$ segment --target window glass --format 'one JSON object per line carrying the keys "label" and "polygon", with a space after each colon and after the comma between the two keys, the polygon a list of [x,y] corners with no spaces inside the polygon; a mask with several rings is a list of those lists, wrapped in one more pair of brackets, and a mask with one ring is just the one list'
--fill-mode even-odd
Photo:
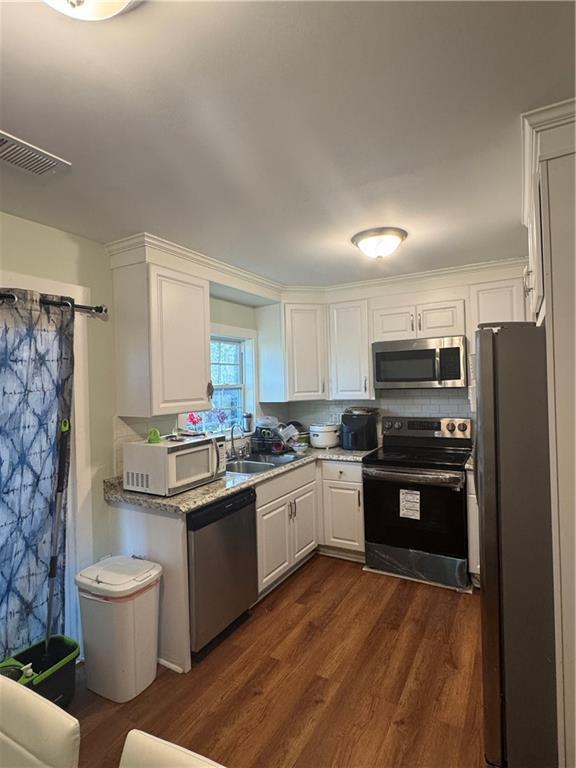
{"label": "window glass", "polygon": [[210,345],[211,365],[211,375],[214,391],[212,402],[213,406],[211,410],[194,412],[187,418],[187,428],[196,432],[213,432],[222,431],[231,427],[233,423],[242,424],[242,415],[244,410],[245,386],[243,363],[243,340],[226,339],[212,336]]}

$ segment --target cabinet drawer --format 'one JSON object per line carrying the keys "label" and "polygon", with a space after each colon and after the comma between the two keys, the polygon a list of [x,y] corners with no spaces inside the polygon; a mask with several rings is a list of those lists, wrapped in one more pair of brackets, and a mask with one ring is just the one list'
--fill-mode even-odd
{"label": "cabinet drawer", "polygon": [[323,461],[322,466],[322,475],[324,480],[334,480],[362,483],[362,464],[354,462]]}
{"label": "cabinet drawer", "polygon": [[256,486],[257,502],[257,507],[260,508],[269,503],[276,500],[309,483],[315,481],[316,477],[316,465],[314,461],[302,467],[296,468],[285,473],[276,478],[264,482]]}

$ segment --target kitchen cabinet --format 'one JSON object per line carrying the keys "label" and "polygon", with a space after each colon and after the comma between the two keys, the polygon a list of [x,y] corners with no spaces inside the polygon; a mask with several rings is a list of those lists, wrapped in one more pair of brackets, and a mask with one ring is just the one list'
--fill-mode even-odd
{"label": "kitchen cabinet", "polygon": [[258,575],[259,593],[265,590],[313,552],[318,545],[317,526],[317,497],[316,482],[311,483],[257,509],[258,567]]}
{"label": "kitchen cabinet", "polygon": [[372,341],[389,341],[413,338],[424,338],[463,335],[465,331],[465,322],[464,301],[460,299],[439,302],[432,302],[409,305],[372,309]]}
{"label": "kitchen cabinet", "polygon": [[468,536],[468,567],[471,575],[480,576],[480,543],[479,520],[479,509],[475,490],[474,473],[471,471],[467,471],[467,514]]}
{"label": "kitchen cabinet", "polygon": [[209,408],[211,395],[210,366],[209,283],[186,273],[147,263],[137,263],[117,268],[113,270],[117,385],[117,409],[120,416],[148,417]]}
{"label": "kitchen cabinet", "polygon": [[525,320],[523,282],[521,278],[488,282],[471,285],[470,290],[470,302],[468,320],[468,335],[472,342],[479,323],[521,321]]}
{"label": "kitchen cabinet", "polygon": [[322,463],[323,493],[323,544],[331,547],[364,553],[364,542],[362,467],[359,463],[328,461]]}
{"label": "kitchen cabinet", "polygon": [[360,552],[364,552],[364,533],[362,484],[329,480],[323,480],[323,504],[324,544],[328,546]]}
{"label": "kitchen cabinet", "polygon": [[368,305],[366,300],[334,303],[329,306],[330,390],[331,400],[358,400],[370,398],[370,348],[368,330]]}
{"label": "kitchen cabinet", "polygon": [[293,303],[282,303],[258,308],[256,312],[259,335],[259,396],[261,402],[277,402],[327,399],[326,375],[327,359],[325,323],[325,306],[321,304]]}

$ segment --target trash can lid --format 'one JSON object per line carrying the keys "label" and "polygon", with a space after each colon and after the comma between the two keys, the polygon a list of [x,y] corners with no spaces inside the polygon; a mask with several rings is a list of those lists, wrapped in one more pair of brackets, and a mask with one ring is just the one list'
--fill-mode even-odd
{"label": "trash can lid", "polygon": [[135,557],[125,556],[113,556],[106,558],[83,570],[76,575],[75,582],[79,588],[94,594],[104,595],[112,597],[124,597],[139,591],[160,577],[162,568],[159,564]]}

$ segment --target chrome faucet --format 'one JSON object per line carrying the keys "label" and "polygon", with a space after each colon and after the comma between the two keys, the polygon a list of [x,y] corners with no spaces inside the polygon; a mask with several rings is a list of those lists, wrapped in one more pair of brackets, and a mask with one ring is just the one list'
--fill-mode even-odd
{"label": "chrome faucet", "polygon": [[238,454],[235,448],[234,441],[234,428],[240,428],[242,433],[243,438],[244,433],[242,428],[240,424],[234,422],[231,426],[230,436],[231,438],[231,446],[230,457],[233,461],[239,458]]}

